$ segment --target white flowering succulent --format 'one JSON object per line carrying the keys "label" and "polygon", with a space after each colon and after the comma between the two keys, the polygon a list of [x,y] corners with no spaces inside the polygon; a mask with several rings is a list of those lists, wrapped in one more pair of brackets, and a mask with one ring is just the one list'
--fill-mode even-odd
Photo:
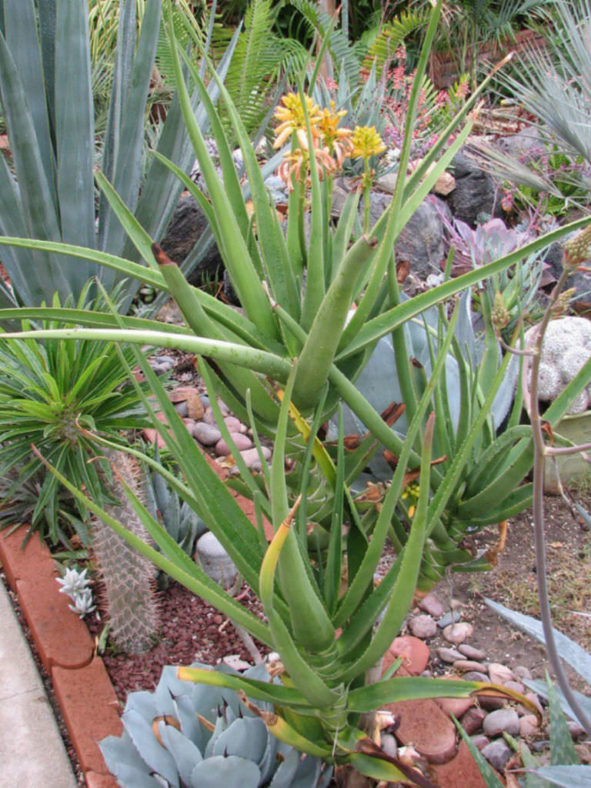
{"label": "white flowering succulent", "polygon": [[68,607],[74,612],[78,614],[81,618],[95,610],[95,606],[93,602],[92,589],[89,587],[91,582],[87,576],[87,568],[81,571],[75,567],[66,569],[62,578],[56,578],[57,582],[61,585],[60,592],[66,593],[74,603]]}

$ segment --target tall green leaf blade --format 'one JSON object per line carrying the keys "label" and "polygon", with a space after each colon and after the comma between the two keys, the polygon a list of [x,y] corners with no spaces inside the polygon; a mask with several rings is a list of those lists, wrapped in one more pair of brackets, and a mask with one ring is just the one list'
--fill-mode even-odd
{"label": "tall green leaf blade", "polygon": [[[145,183],[136,211],[136,218],[152,238],[160,239],[166,228],[173,211],[176,206],[182,186],[160,160],[153,159],[146,175]],[[181,170],[186,171],[193,162],[194,156],[191,144],[183,120],[181,107],[177,94],[170,105],[156,149],[157,152],[177,165]],[[235,34],[227,48],[217,68],[218,77],[224,81],[236,43],[239,34]],[[197,123],[205,134],[209,120],[204,109],[197,101],[196,91],[192,100]],[[216,80],[211,80],[207,89],[212,102],[216,103],[219,93]]]}
{"label": "tall green leaf blade", "polygon": [[[91,85],[88,15],[87,8],[76,0],[61,0],[57,6],[56,41],[56,52],[68,53],[68,58],[61,56],[56,58],[54,96],[55,103],[57,166],[57,186],[62,237],[63,242],[94,248],[95,244],[95,219],[93,169],[94,163],[94,109]],[[92,266],[78,264],[68,266],[68,277],[71,281],[74,292],[78,291],[92,274]]]}
{"label": "tall green leaf blade", "polygon": [[546,674],[546,680],[549,703],[550,733],[551,765],[556,766],[572,765],[579,764],[579,758],[574,745],[573,740],[562,709],[559,697],[552,683]]}
{"label": "tall green leaf blade", "polygon": [[[148,95],[159,34],[162,4],[160,0],[147,0],[133,65],[128,84],[122,86],[121,109],[118,119],[119,126],[116,132],[118,136],[118,146],[113,159],[112,173],[105,169],[106,174],[123,201],[132,212],[136,210],[142,174],[143,142],[146,100]],[[116,253],[123,249],[126,238],[125,231],[110,211],[106,210],[103,220],[105,224],[101,248]]]}
{"label": "tall green leaf blade", "polygon": [[534,773],[550,783],[564,788],[591,788],[591,766],[587,765],[578,765],[560,766],[556,765],[537,768]]}
{"label": "tall green leaf blade", "polygon": [[[47,103],[52,93],[53,83],[44,72],[46,62],[42,60],[42,51],[43,39],[39,40],[35,4],[32,0],[7,0],[3,3],[5,38],[12,54],[29,106],[41,161],[47,182],[53,189],[54,183],[54,155],[50,133],[50,121],[47,110]],[[44,19],[48,17],[49,8],[44,11]],[[50,32],[41,27],[41,35]]]}

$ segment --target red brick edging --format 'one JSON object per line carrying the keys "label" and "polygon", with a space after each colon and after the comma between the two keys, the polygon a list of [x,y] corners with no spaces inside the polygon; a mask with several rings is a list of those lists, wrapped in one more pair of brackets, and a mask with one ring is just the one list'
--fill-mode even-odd
{"label": "red brick edging", "polygon": [[57,566],[48,549],[34,533],[23,549],[22,545],[27,529],[23,526],[10,534],[2,533],[0,537],[0,558],[10,586],[16,593],[42,662],[50,677],[73,745],[89,788],[116,788],[117,783],[110,774],[97,743],[107,735],[120,735],[122,730],[119,714],[119,704],[102,659],[96,655],[93,641],[84,622],[69,610],[69,598],[59,591]]}

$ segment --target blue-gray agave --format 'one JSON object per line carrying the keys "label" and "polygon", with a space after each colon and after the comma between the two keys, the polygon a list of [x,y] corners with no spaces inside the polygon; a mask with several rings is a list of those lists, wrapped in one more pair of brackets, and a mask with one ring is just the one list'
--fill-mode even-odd
{"label": "blue-gray agave", "polygon": [[[125,730],[120,738],[111,736],[103,740],[100,746],[107,765],[123,788],[147,788],[164,785],[170,788],[216,788],[222,784],[225,788],[257,788],[262,785],[271,788],[322,788],[328,785],[332,770],[317,758],[306,756],[275,738],[262,720],[241,704],[233,691],[180,680],[174,667],[164,667],[159,683],[154,692],[142,691],[129,693],[122,719]],[[271,679],[264,665],[246,670],[245,676],[261,680]],[[262,710],[271,710],[270,704],[257,702]],[[217,670],[234,674],[231,669],[221,666]]]}

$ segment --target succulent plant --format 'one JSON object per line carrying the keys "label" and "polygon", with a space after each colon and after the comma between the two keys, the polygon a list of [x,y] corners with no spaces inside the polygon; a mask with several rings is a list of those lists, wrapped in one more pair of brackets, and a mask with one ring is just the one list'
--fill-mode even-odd
{"label": "succulent plant", "polygon": [[61,585],[60,592],[68,595],[73,603],[68,608],[82,617],[96,609],[93,600],[92,590],[89,586],[91,581],[87,576],[87,568],[81,571],[75,567],[71,567],[66,570],[61,578],[56,578],[56,581]]}
{"label": "succulent plant", "polygon": [[[264,785],[273,788],[321,788],[328,785],[332,770],[317,758],[304,755],[274,737],[261,719],[248,706],[240,703],[237,694],[227,689],[196,684],[178,679],[176,668],[169,666],[163,669],[158,685],[153,693],[145,691],[129,693],[122,719],[124,731],[121,737],[110,736],[103,740],[100,746],[107,765],[123,788],[147,788],[151,786],[215,788],[257,788]],[[243,675],[249,678],[270,681],[265,665],[259,665],[246,671]],[[270,704],[260,702],[256,705],[263,711],[272,711]],[[225,666],[218,666],[216,670],[227,673],[236,673]]]}
{"label": "succulent plant", "polygon": [[[134,549],[102,520],[96,518],[92,527],[92,546],[103,578],[111,636],[116,645],[128,653],[141,653],[152,647],[158,626],[158,616],[154,570],[150,561]],[[149,541],[148,533],[125,495],[120,478],[133,489],[141,488],[138,464],[128,455],[121,451],[104,450],[114,469],[112,479],[105,479],[109,492],[119,503],[105,503],[104,510],[108,515],[117,519],[130,531],[145,541]]]}
{"label": "succulent plant", "polygon": [[[206,527],[202,520],[186,501],[181,501],[177,491],[172,489],[160,474],[155,471],[146,471],[144,479],[144,485],[146,505],[153,517],[160,522],[183,550],[189,555],[193,555],[196,539],[205,532]],[[159,456],[157,450],[154,458],[159,461]]]}
{"label": "succulent plant", "polygon": [[[552,402],[574,378],[591,356],[591,325],[587,319],[582,317],[567,316],[557,320],[550,321],[546,330],[543,342],[538,385],[539,400]],[[571,414],[582,413],[591,407],[591,385],[587,385],[573,400],[567,412]],[[526,346],[536,337],[537,327],[535,326],[526,332],[525,337]]]}

